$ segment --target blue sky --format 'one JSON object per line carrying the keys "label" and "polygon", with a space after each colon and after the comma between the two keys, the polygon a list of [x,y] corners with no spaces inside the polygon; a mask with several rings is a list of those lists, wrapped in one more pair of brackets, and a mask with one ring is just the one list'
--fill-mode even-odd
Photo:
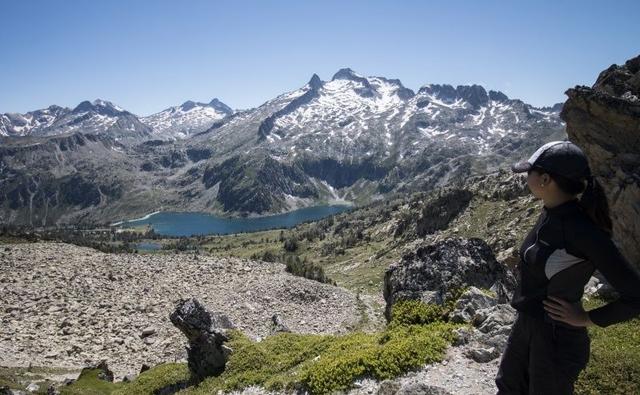
{"label": "blue sky", "polygon": [[83,100],[108,99],[137,114],[147,115],[188,100],[209,101],[215,96],[235,109],[254,107],[279,94],[300,87],[315,73],[327,81],[339,68],[349,67],[364,75],[397,78],[414,91],[426,83],[479,84],[540,107],[565,100],[564,90],[578,84],[592,85],[599,72],[614,63],[619,64],[640,53],[640,1],[539,1],[526,3],[522,1],[251,1],[56,1],[0,0],[0,112],[25,112],[55,104],[73,107]]}

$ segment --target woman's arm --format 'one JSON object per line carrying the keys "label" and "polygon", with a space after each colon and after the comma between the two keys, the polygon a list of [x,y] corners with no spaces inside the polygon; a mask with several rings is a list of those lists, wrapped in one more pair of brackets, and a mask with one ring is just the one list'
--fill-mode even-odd
{"label": "woman's arm", "polygon": [[618,299],[600,307],[587,312],[587,319],[594,324],[603,327],[619,322],[628,320],[640,315],[640,274],[624,257],[606,232],[591,223],[583,223],[565,232],[565,239],[567,246],[567,251],[573,250],[585,256],[616,290],[621,295]]}

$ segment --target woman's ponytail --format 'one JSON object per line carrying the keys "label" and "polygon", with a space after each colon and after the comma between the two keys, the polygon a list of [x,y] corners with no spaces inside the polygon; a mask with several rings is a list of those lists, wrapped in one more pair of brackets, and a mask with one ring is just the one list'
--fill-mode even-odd
{"label": "woman's ponytail", "polygon": [[612,233],[612,222],[609,215],[609,207],[606,196],[602,187],[596,179],[591,175],[587,177],[587,185],[579,201],[580,205],[596,225],[597,225],[611,235]]}
{"label": "woman's ponytail", "polygon": [[576,196],[582,192],[579,203],[583,210],[595,224],[604,230],[610,235],[612,235],[612,222],[609,215],[609,207],[606,196],[602,187],[592,175],[586,176],[586,189],[585,186],[585,178],[578,179],[565,177],[542,169],[541,171],[549,174],[554,180],[562,191],[568,194]]}

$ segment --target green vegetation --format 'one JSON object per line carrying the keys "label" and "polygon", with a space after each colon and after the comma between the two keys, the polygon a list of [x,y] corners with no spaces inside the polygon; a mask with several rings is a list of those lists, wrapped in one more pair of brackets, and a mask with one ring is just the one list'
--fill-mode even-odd
{"label": "green vegetation", "polygon": [[392,321],[384,331],[375,333],[354,332],[344,335],[308,335],[288,333],[278,333],[259,342],[253,342],[241,333],[233,330],[229,345],[234,351],[230,358],[225,371],[220,376],[208,378],[198,385],[184,390],[186,394],[207,394],[244,388],[251,385],[260,385],[270,390],[303,388],[314,394],[323,394],[348,389],[356,379],[366,377],[382,380],[396,377],[408,371],[442,359],[446,349],[454,339],[453,329],[455,325],[442,321],[440,314],[430,314],[431,311],[439,311],[437,307],[427,306],[420,302],[405,303],[400,301],[400,308],[395,310]]}
{"label": "green vegetation", "polygon": [[390,323],[385,330],[374,333],[354,332],[342,335],[325,335],[278,333],[258,342],[253,341],[239,331],[230,329],[228,346],[233,349],[224,372],[218,376],[208,378],[196,385],[189,383],[189,374],[186,364],[167,363],[159,365],[141,374],[132,383],[112,383],[98,380],[98,370],[86,371],[73,385],[61,388],[62,395],[86,394],[91,395],[125,395],[147,395],[169,386],[180,389],[180,394],[215,394],[218,390],[229,391],[255,385],[259,385],[272,390],[306,389],[313,394],[325,394],[347,389],[359,378],[370,377],[379,380],[390,379],[427,364],[442,360],[447,347],[456,339],[453,330],[459,326],[444,321],[439,307],[413,301],[398,303]]}
{"label": "green vegetation", "polygon": [[[575,387],[575,393],[579,395],[614,394],[640,394],[640,318],[625,322],[602,328],[596,326],[588,328],[591,341],[591,352],[589,364],[581,373]],[[589,310],[602,305],[605,301],[593,299],[585,303],[585,309]]]}
{"label": "green vegetation", "polygon": [[100,369],[90,369],[83,371],[76,381],[71,386],[65,386],[60,388],[61,395],[107,395],[111,394],[116,390],[127,384],[122,382],[114,383],[103,380],[98,377],[101,372]]}
{"label": "green vegetation", "polygon": [[186,387],[190,379],[190,374],[186,364],[176,363],[167,363],[158,365],[151,369],[142,373],[133,381],[123,386],[112,393],[114,395],[146,395],[155,393],[160,389],[172,386],[179,388]]}

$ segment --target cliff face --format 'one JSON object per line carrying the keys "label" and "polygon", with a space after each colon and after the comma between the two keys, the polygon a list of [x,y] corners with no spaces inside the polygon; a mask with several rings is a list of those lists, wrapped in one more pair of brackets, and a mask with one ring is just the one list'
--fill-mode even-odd
{"label": "cliff face", "polygon": [[564,106],[560,117],[566,121],[568,138],[581,147],[589,158],[592,171],[605,190],[609,202],[614,228],[614,238],[619,244],[623,253],[636,267],[640,265],[640,56],[627,61],[623,66],[613,65],[601,73],[592,88],[578,86],[565,92],[569,97]]}

